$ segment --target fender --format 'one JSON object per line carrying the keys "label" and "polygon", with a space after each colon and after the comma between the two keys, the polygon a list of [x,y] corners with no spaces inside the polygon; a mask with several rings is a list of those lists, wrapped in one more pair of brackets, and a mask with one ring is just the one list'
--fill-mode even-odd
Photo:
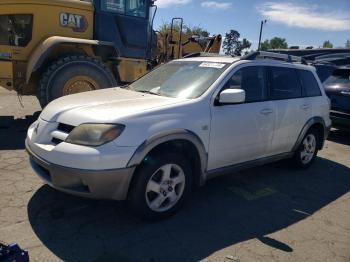
{"label": "fender", "polygon": [[322,149],[324,144],[324,142],[326,139],[327,138],[330,127],[327,127],[322,117],[311,117],[306,123],[301,131],[295,144],[292,150],[292,152],[296,151],[300,145],[302,141],[302,140],[311,126],[315,124],[320,124],[323,126],[324,130],[324,139],[320,142],[322,142],[319,147],[319,149]]}
{"label": "fender", "polygon": [[143,142],[137,149],[129,161],[126,167],[133,167],[139,165],[150,151],[157,146],[165,142],[176,140],[186,140],[192,143],[196,148],[199,154],[200,159],[201,169],[200,185],[204,184],[207,165],[207,160],[208,156],[204,146],[200,138],[194,133],[188,130],[184,129],[175,129],[177,130],[172,130],[160,133],[153,136]]}
{"label": "fender", "polygon": [[82,39],[66,37],[57,36],[53,36],[48,38],[44,41],[39,44],[31,55],[28,62],[27,66],[26,75],[26,83],[28,84],[31,76],[33,72],[37,71],[42,65],[53,49],[59,45],[64,44],[84,44],[88,45],[106,47],[110,47],[114,48],[117,53],[119,53],[117,49],[112,42],[105,42],[96,40]]}

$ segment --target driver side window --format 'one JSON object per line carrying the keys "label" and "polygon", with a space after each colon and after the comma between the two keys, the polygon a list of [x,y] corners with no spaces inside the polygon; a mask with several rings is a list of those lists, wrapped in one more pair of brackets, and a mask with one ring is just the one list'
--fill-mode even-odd
{"label": "driver side window", "polygon": [[126,14],[132,16],[142,17],[145,18],[146,16],[146,5],[145,1],[147,0],[126,0]]}
{"label": "driver side window", "polygon": [[123,14],[131,16],[140,17],[145,18],[147,9],[146,8],[146,0],[103,0],[101,3],[101,9],[104,11],[115,13]]}
{"label": "driver side window", "polygon": [[258,102],[266,100],[267,95],[265,81],[265,70],[263,66],[249,66],[240,69],[236,72],[234,74],[226,84],[224,89],[243,89],[246,93],[246,97],[245,102]]}

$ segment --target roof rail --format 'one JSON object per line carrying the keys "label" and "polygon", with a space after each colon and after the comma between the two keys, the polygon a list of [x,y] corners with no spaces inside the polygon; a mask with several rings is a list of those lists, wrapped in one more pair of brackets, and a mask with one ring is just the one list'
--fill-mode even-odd
{"label": "roof rail", "polygon": [[197,52],[195,53],[190,53],[182,57],[185,58],[200,57],[213,57],[224,56],[216,53],[201,52]]}
{"label": "roof rail", "polygon": [[241,57],[241,60],[250,60],[263,59],[268,58],[266,59],[271,59],[288,62],[290,63],[297,62],[303,64],[308,65],[308,64],[304,58],[296,56],[292,56],[287,54],[282,54],[270,52],[260,51],[255,51],[257,52],[253,52]]}

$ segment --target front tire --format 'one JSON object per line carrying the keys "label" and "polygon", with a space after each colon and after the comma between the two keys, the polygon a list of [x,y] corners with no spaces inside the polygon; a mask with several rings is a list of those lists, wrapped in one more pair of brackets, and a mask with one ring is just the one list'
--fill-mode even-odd
{"label": "front tire", "polygon": [[310,129],[306,134],[294,155],[293,159],[292,160],[295,166],[300,169],[305,169],[310,167],[314,161],[317,155],[319,142],[319,135],[316,129]]}
{"label": "front tire", "polygon": [[105,88],[116,86],[117,83],[113,75],[107,67],[100,60],[86,56],[68,56],[57,60],[52,63],[42,77],[39,83],[38,92],[38,98],[41,106],[44,107],[51,101],[62,96]]}
{"label": "front tire", "polygon": [[135,174],[135,178],[131,186],[131,187],[128,199],[128,204],[132,212],[145,219],[150,220],[157,220],[165,218],[173,214],[179,209],[190,192],[192,181],[191,168],[189,163],[186,159],[179,155],[170,153],[156,156],[145,162],[140,166]]}

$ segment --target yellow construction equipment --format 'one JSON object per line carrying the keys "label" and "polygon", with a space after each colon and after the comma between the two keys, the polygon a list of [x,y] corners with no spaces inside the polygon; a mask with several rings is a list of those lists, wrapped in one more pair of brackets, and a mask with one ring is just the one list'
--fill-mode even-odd
{"label": "yellow construction equipment", "polygon": [[[96,0],[92,1],[72,0],[0,0],[0,85],[11,90],[15,90],[22,95],[36,95],[43,107],[52,100],[61,96],[86,91],[115,86],[134,81],[159,64],[174,59],[180,58],[192,53],[201,52],[219,53],[221,44],[221,36],[203,37],[186,35],[182,29],[183,20],[179,18],[173,19],[171,29],[166,34],[156,33],[153,29],[153,22],[157,8],[153,0]],[[176,30],[173,25],[174,21],[180,24],[180,30]]]}

